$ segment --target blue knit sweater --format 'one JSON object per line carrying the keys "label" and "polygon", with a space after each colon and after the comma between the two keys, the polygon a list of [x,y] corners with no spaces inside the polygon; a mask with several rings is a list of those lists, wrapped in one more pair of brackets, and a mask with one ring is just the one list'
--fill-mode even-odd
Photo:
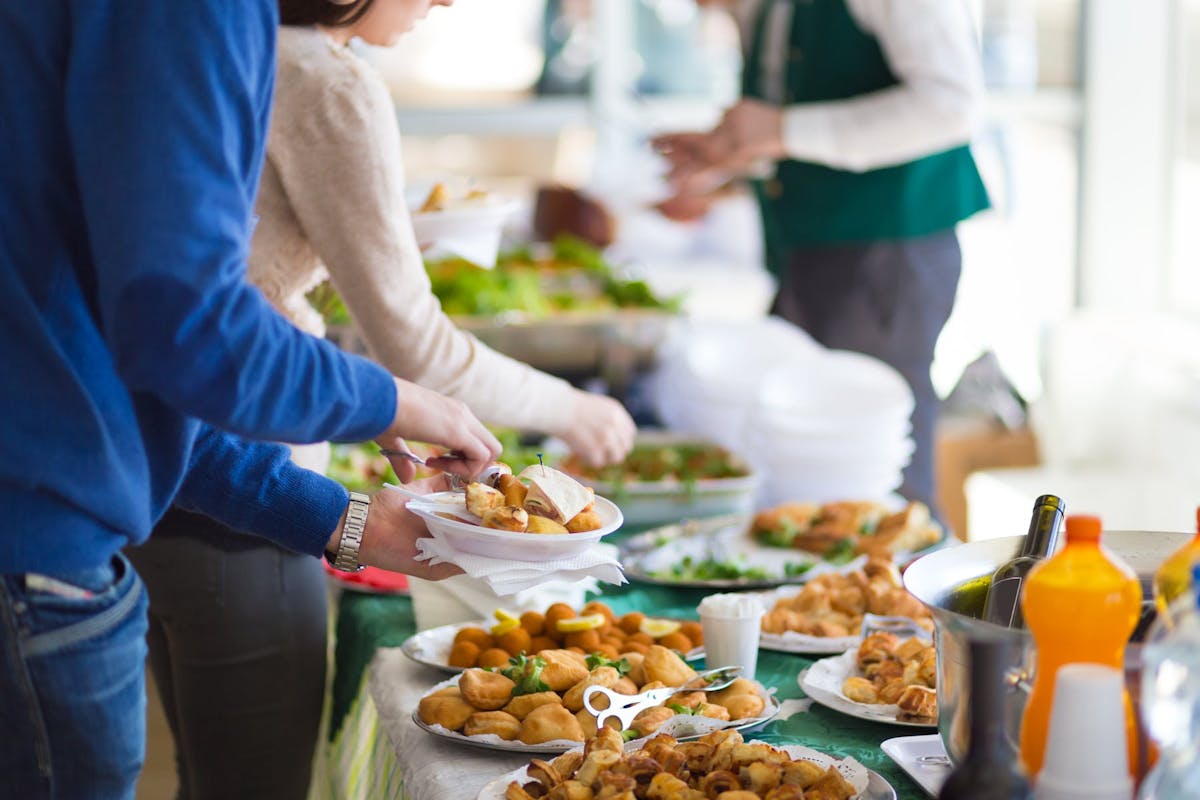
{"label": "blue knit sweater", "polygon": [[276,0],[0,0],[0,440],[0,573],[51,572],[96,566],[125,545],[143,540],[174,497],[183,506],[306,552],[319,553],[345,507],[346,493],[338,484],[289,464],[286,448],[239,438],[275,441],[365,440],[381,433],[395,415],[395,386],[384,370],[293,329],[244,278],[254,196],[262,161],[274,73]]}

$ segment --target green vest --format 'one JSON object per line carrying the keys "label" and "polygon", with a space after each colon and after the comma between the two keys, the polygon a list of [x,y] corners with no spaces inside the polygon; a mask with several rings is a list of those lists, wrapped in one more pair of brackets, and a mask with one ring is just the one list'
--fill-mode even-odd
{"label": "green vest", "polygon": [[[784,252],[792,248],[839,243],[858,243],[920,236],[952,229],[957,222],[989,206],[987,194],[968,147],[961,146],[910,162],[864,172],[851,172],[814,163],[789,160],[778,162],[775,179],[753,182],[762,212],[769,267],[777,273]],[[786,70],[784,105],[837,100],[864,94],[898,84],[875,38],[860,29],[842,0],[792,0],[793,16]],[[743,75],[743,96],[762,99],[759,68],[767,18],[775,0],[765,0],[753,35]]]}

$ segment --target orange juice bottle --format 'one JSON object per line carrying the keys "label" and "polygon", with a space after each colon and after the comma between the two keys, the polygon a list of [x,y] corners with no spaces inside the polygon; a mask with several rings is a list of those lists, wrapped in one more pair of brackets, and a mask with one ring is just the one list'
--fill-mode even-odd
{"label": "orange juice bottle", "polygon": [[1197,508],[1197,534],[1193,539],[1166,559],[1156,572],[1153,583],[1155,596],[1155,603],[1159,614],[1165,614],[1170,603],[1190,588],[1193,565],[1200,563],[1200,508]]}
{"label": "orange juice bottle", "polygon": [[[1063,664],[1081,662],[1104,664],[1124,671],[1124,648],[1139,619],[1142,596],[1140,584],[1134,570],[1100,545],[1101,521],[1095,516],[1069,516],[1066,521],[1066,544],[1059,553],[1035,566],[1026,580],[1022,600],[1024,616],[1037,646],[1034,684],[1023,714],[1020,736],[1020,754],[1029,775],[1036,776],[1042,766],[1057,671]],[[1126,726],[1131,774],[1138,775],[1136,721],[1127,691],[1125,692]]]}

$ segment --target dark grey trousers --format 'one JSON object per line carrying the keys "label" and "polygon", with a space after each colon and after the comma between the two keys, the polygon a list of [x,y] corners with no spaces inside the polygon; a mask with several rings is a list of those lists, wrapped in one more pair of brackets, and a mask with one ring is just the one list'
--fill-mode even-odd
{"label": "dark grey trousers", "polygon": [[325,579],[318,559],[284,550],[265,540],[233,533],[209,518],[172,509],[145,545],[126,551],[146,584],[150,600],[148,640],[150,664],[175,742],[180,799],[241,798],[299,800],[306,797],[325,690],[327,616]]}
{"label": "dark grey trousers", "polygon": [[937,339],[952,310],[961,270],[961,252],[955,232],[950,231],[919,238],[855,245],[811,248],[789,251],[772,313],[796,324],[828,348],[850,350],[874,356],[896,368],[910,384],[915,397],[912,434],[916,447],[912,460],[904,472],[900,494],[909,499],[924,501],[940,517],[934,501],[934,432],[939,401],[929,375]]}

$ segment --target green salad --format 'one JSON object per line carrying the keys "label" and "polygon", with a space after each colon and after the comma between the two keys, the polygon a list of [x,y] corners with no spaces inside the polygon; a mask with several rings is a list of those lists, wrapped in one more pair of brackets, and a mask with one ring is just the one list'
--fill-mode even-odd
{"label": "green salad", "polygon": [[[663,580],[680,581],[741,580],[756,580],[763,581],[775,579],[779,575],[759,566],[750,566],[735,560],[719,560],[711,558],[697,559],[686,555],[680,562],[667,569],[658,570],[650,573],[652,577]],[[782,574],[786,577],[796,577],[804,574],[812,568],[812,563],[784,562]]]}
{"label": "green salad", "polygon": [[694,442],[662,444],[637,443],[622,463],[602,468],[594,468],[573,457],[568,457],[563,463],[563,468],[573,474],[619,486],[626,483],[672,481],[686,484],[704,480],[744,477],[749,474],[749,468],[742,460],[721,446],[712,443]]}

